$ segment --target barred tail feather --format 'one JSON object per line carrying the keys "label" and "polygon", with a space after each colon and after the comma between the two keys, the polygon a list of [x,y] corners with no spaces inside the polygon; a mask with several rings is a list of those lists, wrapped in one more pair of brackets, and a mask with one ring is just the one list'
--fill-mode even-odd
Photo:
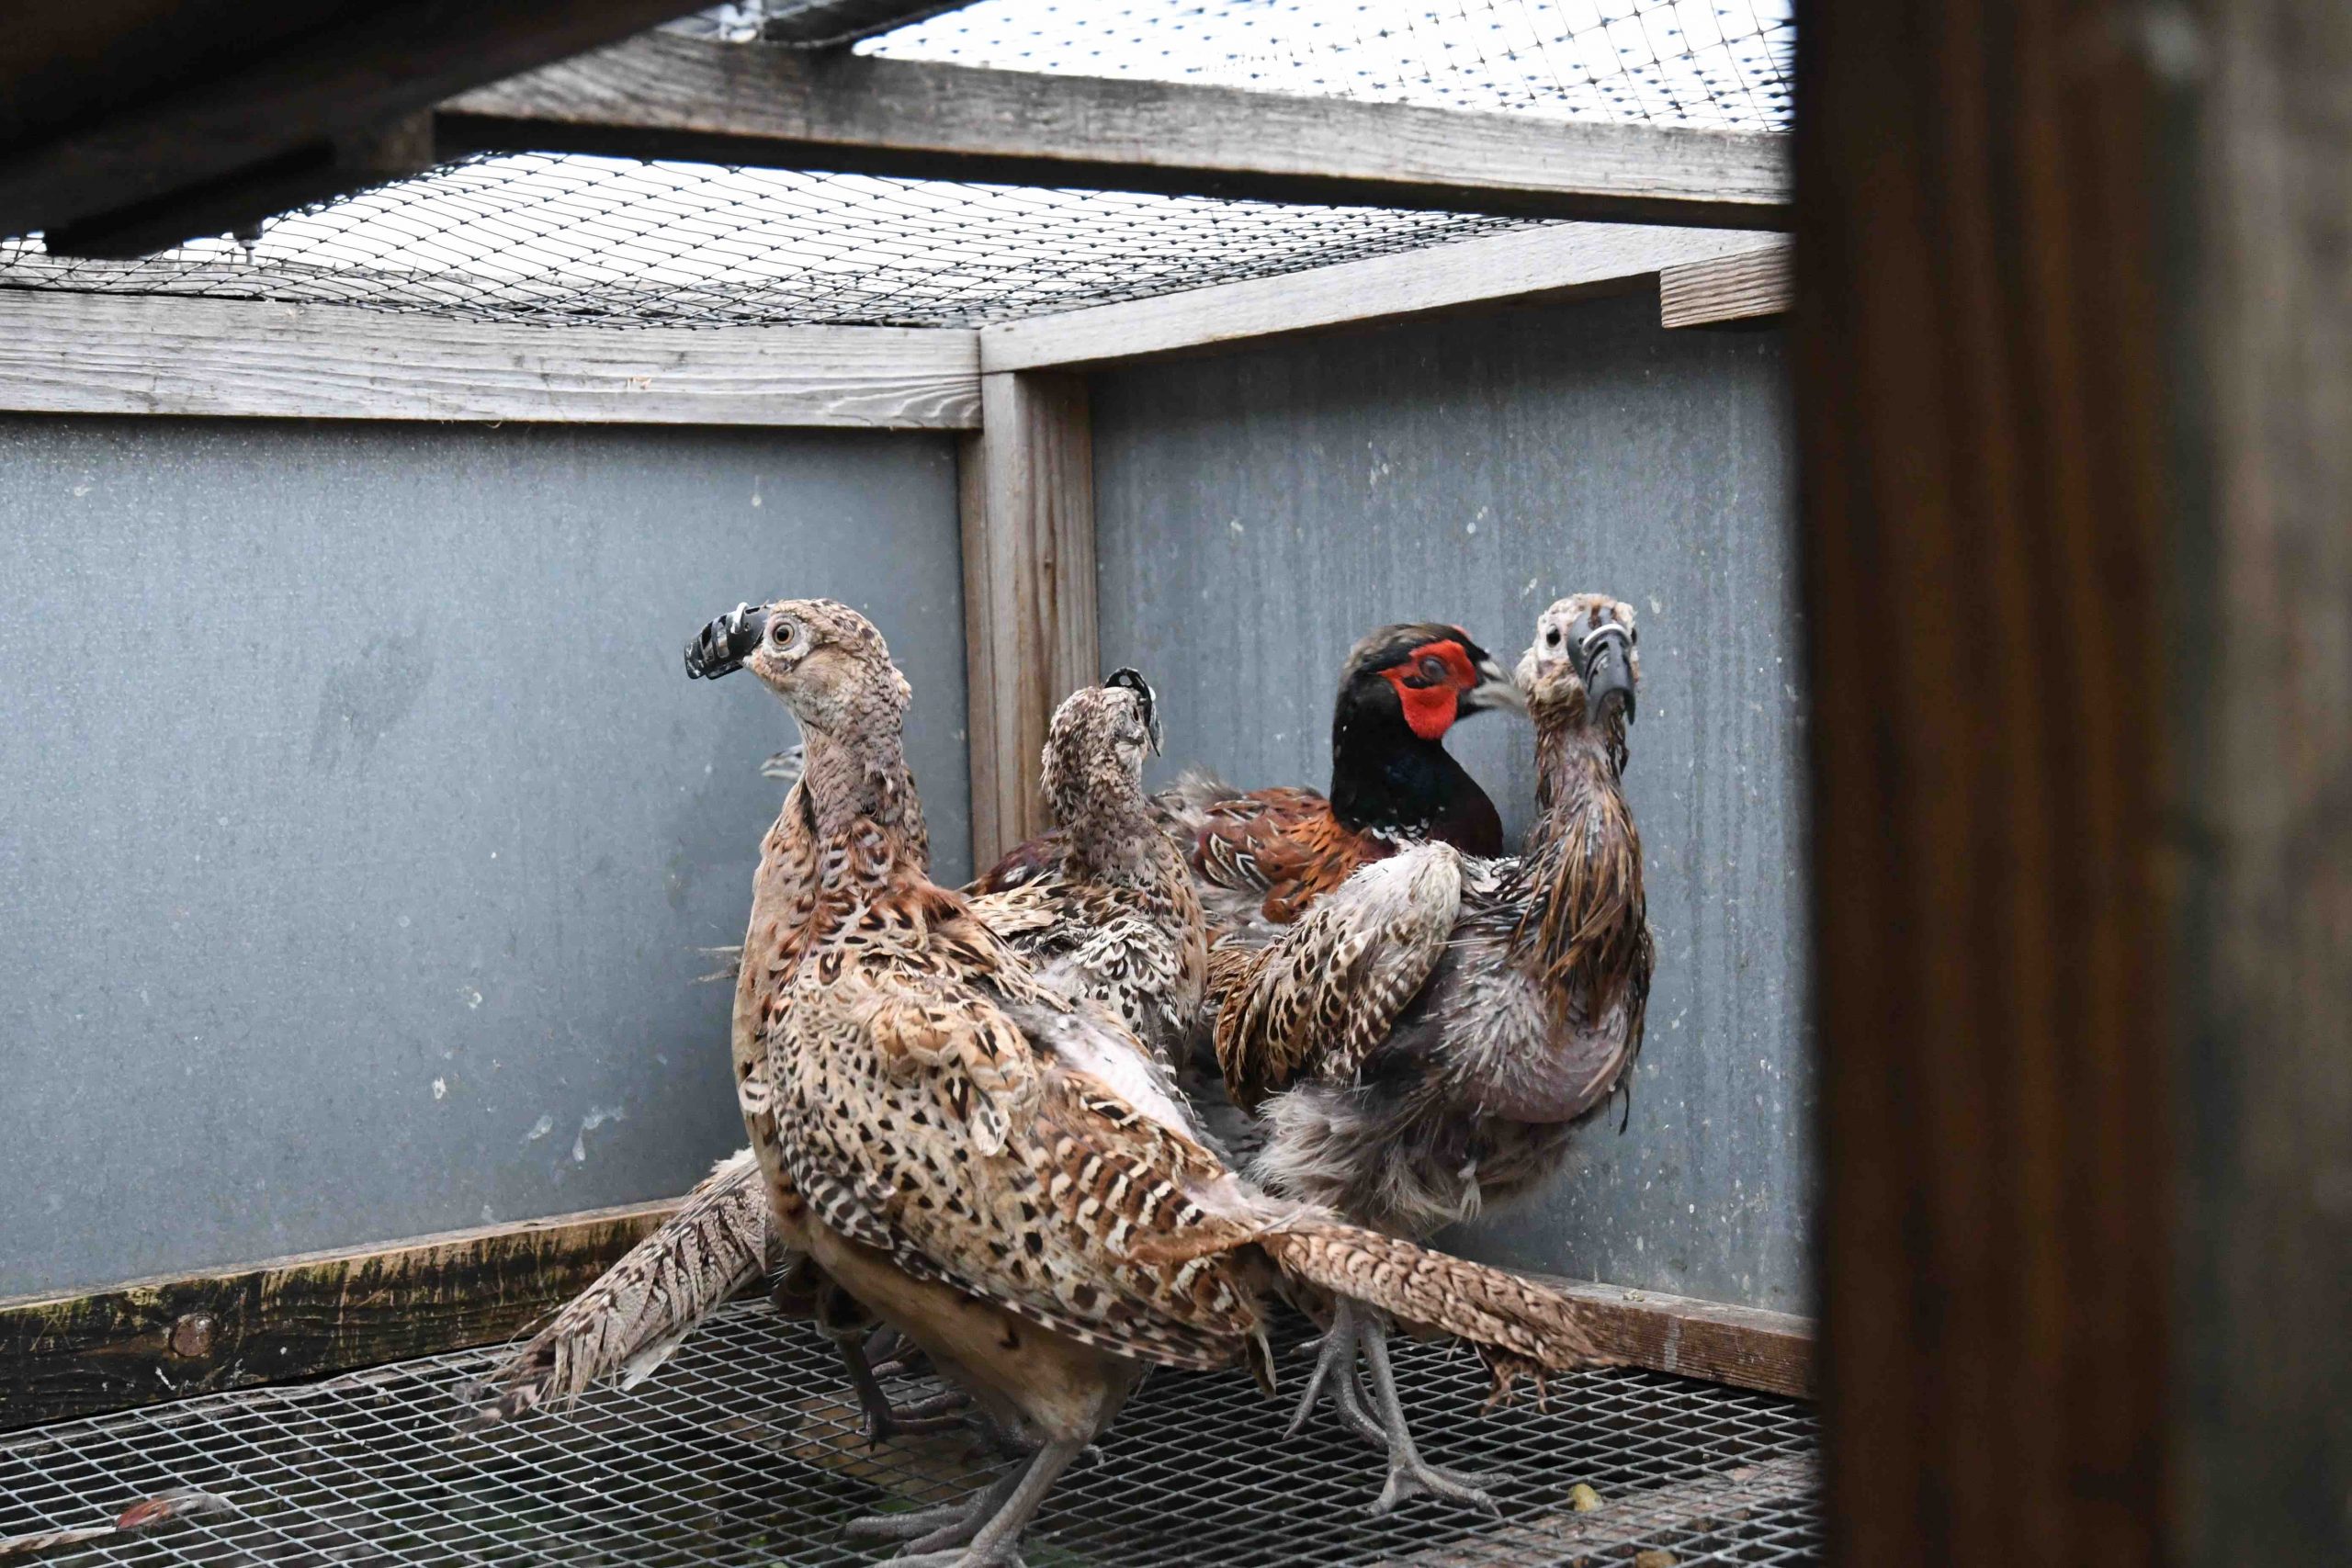
{"label": "barred tail feather", "polygon": [[537,1408],[561,1409],[608,1378],[631,1387],[653,1371],[706,1315],[763,1275],[766,1263],[768,1204],[761,1169],[748,1148],[717,1166],[672,1217],[560,1310],[550,1323],[483,1380],[469,1426],[477,1427],[520,1417]]}
{"label": "barred tail feather", "polygon": [[1450,1257],[1376,1232],[1335,1223],[1308,1221],[1265,1232],[1253,1239],[1286,1275],[1385,1313],[1412,1328],[1461,1337],[1487,1351],[1547,1371],[1565,1371],[1611,1361],[1597,1346],[1583,1305],[1510,1272]]}

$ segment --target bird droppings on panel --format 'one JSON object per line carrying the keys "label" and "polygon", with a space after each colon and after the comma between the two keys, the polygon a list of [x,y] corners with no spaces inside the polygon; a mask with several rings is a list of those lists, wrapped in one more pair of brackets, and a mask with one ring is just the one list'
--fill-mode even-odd
{"label": "bird droppings on panel", "polygon": [[571,1151],[571,1158],[576,1163],[585,1163],[587,1158],[586,1137],[589,1133],[605,1125],[626,1120],[626,1107],[616,1105],[609,1108],[593,1108],[582,1118]]}

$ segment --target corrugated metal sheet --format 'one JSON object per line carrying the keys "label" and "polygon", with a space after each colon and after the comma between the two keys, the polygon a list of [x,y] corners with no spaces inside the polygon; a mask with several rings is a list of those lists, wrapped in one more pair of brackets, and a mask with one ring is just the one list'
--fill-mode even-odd
{"label": "corrugated metal sheet", "polygon": [[945,878],[961,878],[969,861],[958,549],[951,442],[907,435],[17,418],[0,423],[1,595],[0,791],[0,1293],[75,1285],[680,1192],[741,1134],[724,1065],[729,987],[695,985],[707,946],[739,941],[759,838],[780,795],[756,765],[794,738],[788,716],[753,681],[690,685],[679,649],[702,620],[744,598],[823,592],[869,607],[918,685],[911,744]]}

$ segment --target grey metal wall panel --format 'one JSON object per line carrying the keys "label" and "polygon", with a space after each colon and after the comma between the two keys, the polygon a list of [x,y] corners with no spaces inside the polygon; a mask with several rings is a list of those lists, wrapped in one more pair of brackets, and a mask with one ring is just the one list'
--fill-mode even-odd
{"label": "grey metal wall panel", "polygon": [[944,878],[960,880],[969,862],[959,557],[951,439],[887,434],[15,418],[0,428],[0,1292],[54,1289],[679,1192],[741,1136],[724,1062],[729,988],[696,983],[706,947],[740,940],[758,840],[780,796],[756,765],[794,737],[787,715],[754,681],[689,684],[679,649],[705,617],[746,597],[824,592],[871,609],[917,686],[911,741]]}
{"label": "grey metal wall panel", "polygon": [[[1386,620],[1452,618],[1513,662],[1544,604],[1570,591],[1606,589],[1637,606],[1645,682],[1628,785],[1644,837],[1659,965],[1626,1133],[1613,1113],[1581,1131],[1569,1168],[1547,1194],[1459,1239],[1482,1256],[1628,1285],[1798,1311],[1808,1302],[1809,1132],[1799,679],[1789,428],[1778,333],[1665,333],[1644,297],[1502,312],[1126,370],[1099,378],[1094,396],[1103,659],[1143,668],[1164,699],[1170,753],[1247,784],[1324,781],[1333,676],[1352,638]],[[1532,809],[1532,736],[1523,725],[1498,716],[1465,725],[1453,748],[1497,796],[1515,834]]]}

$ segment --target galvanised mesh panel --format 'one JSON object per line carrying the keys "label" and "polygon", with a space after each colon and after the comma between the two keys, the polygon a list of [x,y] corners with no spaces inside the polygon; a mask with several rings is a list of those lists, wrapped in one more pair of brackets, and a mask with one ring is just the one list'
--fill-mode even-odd
{"label": "galvanised mesh panel", "polygon": [[816,324],[965,326],[1329,265],[1519,227],[1513,220],[1445,214],[997,186],[545,154],[476,157],[271,222],[248,244],[224,236],[127,262],[51,259],[36,240],[0,242],[0,287],[349,304],[480,320],[668,325]]}
{"label": "galvanised mesh panel", "polygon": [[[1789,0],[984,0],[857,45],[860,52],[1027,71],[1187,81],[1291,94],[1558,118],[1766,130],[1787,128],[1794,33]],[[740,27],[755,4],[726,7]]]}
{"label": "galvanised mesh panel", "polygon": [[[44,1561],[150,1564],[424,1564],[852,1565],[876,1562],[882,1549],[842,1536],[847,1518],[959,1497],[1004,1462],[944,1437],[865,1447],[830,1345],[752,1301],[730,1307],[636,1391],[602,1391],[572,1413],[459,1436],[460,1391],[493,1359],[484,1351],[448,1355],[305,1385],[261,1389],[38,1429],[0,1441],[0,1535],[106,1522],[135,1500],[189,1487],[219,1498],[221,1508]],[[1611,1371],[1555,1381],[1548,1413],[1529,1402],[1481,1417],[1485,1371],[1460,1349],[1399,1345],[1398,1382],[1429,1458],[1499,1475],[1502,1519],[1422,1498],[1378,1520],[1364,1512],[1383,1475],[1380,1455],[1324,1420],[1286,1440],[1287,1400],[1267,1403],[1245,1374],[1154,1376],[1089,1461],[1058,1485],[1026,1540],[1032,1568],[1379,1564],[1415,1568],[1583,1562],[1673,1563],[1798,1564],[1820,1560],[1812,1412],[1801,1403],[1643,1371]],[[1287,1393],[1303,1386],[1295,1334],[1285,1349]],[[1569,1489],[1583,1483],[1601,1496],[1599,1510],[1575,1512]]]}

